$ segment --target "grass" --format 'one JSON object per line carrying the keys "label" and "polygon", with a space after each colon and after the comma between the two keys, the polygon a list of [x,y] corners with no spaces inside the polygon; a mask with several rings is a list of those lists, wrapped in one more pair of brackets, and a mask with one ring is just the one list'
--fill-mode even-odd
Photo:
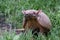
{"label": "grass", "polygon": [[[23,18],[23,14],[21,12],[22,10],[31,9],[36,9],[34,10],[42,9],[49,17],[52,23],[51,34],[52,35],[48,35],[47,39],[45,36],[39,34],[39,38],[38,36],[37,40],[60,40],[60,0],[0,0],[0,12],[3,14],[5,14],[6,20],[7,23],[11,23],[14,27],[21,28],[22,28],[22,23],[23,19],[21,18]],[[0,40],[14,40],[12,39],[16,40],[30,40],[31,36],[32,36],[30,30],[27,34],[27,35],[22,34],[20,35],[16,35],[13,33],[9,33],[5,32],[3,36],[0,37]],[[16,39],[13,38],[16,36],[17,36]]]}

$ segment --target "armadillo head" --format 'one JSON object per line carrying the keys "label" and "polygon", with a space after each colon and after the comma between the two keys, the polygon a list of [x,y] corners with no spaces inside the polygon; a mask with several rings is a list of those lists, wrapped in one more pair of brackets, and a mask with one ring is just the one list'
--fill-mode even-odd
{"label": "armadillo head", "polygon": [[25,15],[24,16],[27,20],[36,19],[37,18],[37,14],[38,14],[37,10],[24,10],[21,12]]}

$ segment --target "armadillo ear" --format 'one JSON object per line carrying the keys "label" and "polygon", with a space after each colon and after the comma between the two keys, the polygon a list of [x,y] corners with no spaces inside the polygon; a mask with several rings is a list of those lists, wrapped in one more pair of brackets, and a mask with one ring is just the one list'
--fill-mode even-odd
{"label": "armadillo ear", "polygon": [[25,10],[22,10],[22,13],[25,14],[26,13]]}
{"label": "armadillo ear", "polygon": [[42,12],[42,10],[38,10],[37,13],[38,14]]}

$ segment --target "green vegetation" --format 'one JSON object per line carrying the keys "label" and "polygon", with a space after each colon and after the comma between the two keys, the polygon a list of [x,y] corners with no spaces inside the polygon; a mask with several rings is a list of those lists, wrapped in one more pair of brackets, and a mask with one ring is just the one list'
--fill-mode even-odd
{"label": "green vegetation", "polygon": [[[0,0],[0,13],[1,11],[4,15],[5,13],[6,19],[7,24],[8,23],[12,23],[15,27],[20,28],[22,28],[22,21],[23,15],[21,11],[23,10],[30,9],[36,9],[37,10],[42,9],[49,17],[52,23],[51,34],[52,35],[48,35],[47,39],[45,36],[41,35],[36,39],[39,40],[60,40],[60,0]],[[17,36],[15,40],[30,40],[31,36],[32,36],[30,32],[28,32],[26,36],[22,34],[19,36]],[[4,37],[0,37],[0,40],[13,40],[13,39],[15,35],[14,33],[6,33],[8,34],[4,33],[6,34],[2,36]]]}

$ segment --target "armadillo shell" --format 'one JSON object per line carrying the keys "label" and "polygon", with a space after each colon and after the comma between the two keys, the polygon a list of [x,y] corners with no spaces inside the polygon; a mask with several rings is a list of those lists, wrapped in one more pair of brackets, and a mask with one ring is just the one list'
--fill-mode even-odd
{"label": "armadillo shell", "polygon": [[51,23],[49,17],[44,13],[42,12],[38,14],[39,16],[37,19],[39,23],[39,24],[48,29],[52,28],[51,27]]}

